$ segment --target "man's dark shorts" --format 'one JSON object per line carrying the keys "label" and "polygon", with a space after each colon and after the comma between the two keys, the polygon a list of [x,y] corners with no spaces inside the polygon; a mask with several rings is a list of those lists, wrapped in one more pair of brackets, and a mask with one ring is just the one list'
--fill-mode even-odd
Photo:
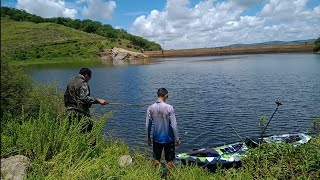
{"label": "man's dark shorts", "polygon": [[153,142],[153,155],[155,159],[160,161],[161,157],[162,151],[164,148],[165,155],[165,159],[167,162],[172,161],[175,157],[175,146],[174,142],[168,143],[163,143]]}

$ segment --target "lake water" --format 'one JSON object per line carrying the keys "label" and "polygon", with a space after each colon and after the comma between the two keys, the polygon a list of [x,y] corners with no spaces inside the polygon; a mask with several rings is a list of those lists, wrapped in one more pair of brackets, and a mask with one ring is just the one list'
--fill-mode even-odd
{"label": "lake water", "polygon": [[[176,151],[181,152],[194,148],[221,145],[240,140],[229,124],[233,126],[241,136],[259,136],[259,116],[266,115],[269,119],[276,107],[275,101],[277,100],[283,103],[279,108],[267,130],[267,134],[276,134],[304,132],[309,128],[311,120],[320,116],[320,56],[312,54],[265,54],[261,55],[247,55],[204,57],[164,58],[156,59],[153,64],[143,65],[121,66],[106,66],[88,65],[94,73],[90,82],[92,96],[106,99],[111,102],[118,102],[138,104],[153,103],[156,99],[157,88],[164,87],[169,91],[168,103],[172,105],[175,109],[182,144]],[[146,144],[145,123],[146,107],[122,106],[106,106],[94,105],[93,107],[96,113],[100,114],[112,111],[113,116],[107,120],[104,133],[112,135],[123,140],[131,147],[147,148]],[[56,80],[62,93],[70,78],[78,73],[81,65],[76,65],[72,67],[41,67],[33,68],[30,72],[33,78],[40,83],[49,83]]]}

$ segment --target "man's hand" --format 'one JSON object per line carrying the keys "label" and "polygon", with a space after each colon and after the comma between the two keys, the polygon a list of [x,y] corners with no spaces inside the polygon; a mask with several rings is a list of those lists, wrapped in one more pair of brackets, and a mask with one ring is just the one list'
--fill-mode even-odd
{"label": "man's hand", "polygon": [[179,140],[176,141],[176,146],[179,146],[181,143],[181,141]]}
{"label": "man's hand", "polygon": [[109,104],[106,100],[102,99],[97,99],[98,103],[102,105],[106,105]]}
{"label": "man's hand", "polygon": [[153,140],[149,139],[147,141],[148,146],[152,146],[152,141]]}

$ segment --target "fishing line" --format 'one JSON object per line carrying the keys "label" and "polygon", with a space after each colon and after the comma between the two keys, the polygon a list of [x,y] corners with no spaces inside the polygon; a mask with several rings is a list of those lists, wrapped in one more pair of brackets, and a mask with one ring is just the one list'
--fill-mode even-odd
{"label": "fishing line", "polygon": [[145,106],[146,107],[152,105],[150,104],[137,104],[123,103],[113,102],[115,103],[110,103],[107,105],[111,105],[126,106],[143,106],[141,107]]}

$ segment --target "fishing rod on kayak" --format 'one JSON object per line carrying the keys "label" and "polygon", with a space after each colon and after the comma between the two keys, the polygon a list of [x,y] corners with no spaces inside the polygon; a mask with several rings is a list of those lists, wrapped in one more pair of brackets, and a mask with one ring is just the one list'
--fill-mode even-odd
{"label": "fishing rod on kayak", "polygon": [[261,138],[262,138],[265,132],[265,131],[267,128],[275,113],[278,109],[280,105],[281,105],[283,104],[278,101],[276,101],[277,106],[270,119],[267,124],[264,128],[261,134]]}
{"label": "fishing rod on kayak", "polygon": [[145,106],[146,107],[151,105],[149,104],[135,104],[125,103],[115,102],[113,103],[111,102],[107,105],[111,105],[126,106]]}

